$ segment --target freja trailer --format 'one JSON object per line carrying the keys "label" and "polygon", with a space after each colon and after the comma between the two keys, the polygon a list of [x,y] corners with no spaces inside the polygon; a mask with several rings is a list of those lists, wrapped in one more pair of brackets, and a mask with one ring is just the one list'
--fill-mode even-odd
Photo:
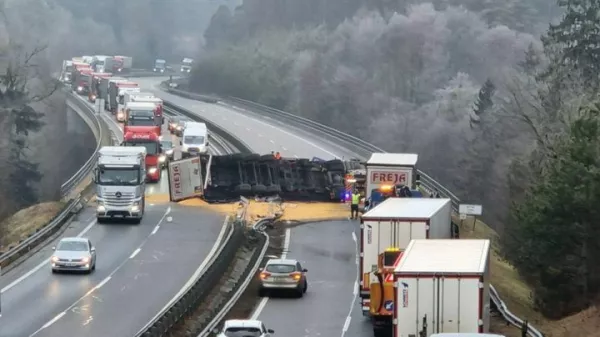
{"label": "freja trailer", "polygon": [[393,270],[382,270],[393,267],[396,259],[407,247],[410,241],[414,239],[452,239],[451,208],[451,199],[411,198],[389,198],[378,205],[363,215],[361,219],[360,252],[360,298],[363,315],[371,317],[373,322],[375,331],[391,328],[393,311],[385,308],[393,301]]}
{"label": "freja trailer", "polygon": [[412,188],[416,188],[416,167],[418,159],[418,154],[390,153],[373,153],[370,158],[366,163],[366,169],[367,179],[365,192],[367,200],[371,195],[372,190],[378,189],[384,187],[390,187],[399,185],[403,185]]}
{"label": "freja trailer", "polygon": [[489,333],[490,309],[489,281],[490,240],[412,240],[394,272],[395,299],[394,304],[393,337],[428,337],[438,333]]}

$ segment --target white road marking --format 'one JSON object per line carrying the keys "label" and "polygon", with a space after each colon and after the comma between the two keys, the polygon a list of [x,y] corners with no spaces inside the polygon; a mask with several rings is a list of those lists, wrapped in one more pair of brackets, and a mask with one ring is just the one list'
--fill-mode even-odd
{"label": "white road marking", "polygon": [[[63,316],[64,316],[66,312],[71,310],[76,307],[83,300],[108,282],[116,272],[120,270],[128,261],[128,259],[126,259],[118,266],[103,280],[97,285],[91,289],[85,294],[77,300],[66,309],[53,320],[47,323],[28,337],[32,337],[49,326],[54,323]],[[170,206],[166,211],[161,218],[158,223],[159,224],[164,220],[166,216],[171,210]],[[140,247],[148,240],[149,235]],[[43,263],[46,264],[47,262]]]}
{"label": "white road marking", "polygon": [[156,234],[157,230],[158,231],[160,227],[160,225],[157,225],[153,230],[150,235],[152,235]]}
{"label": "white road marking", "polygon": [[61,318],[66,314],[66,312],[62,312],[59,314],[51,320],[45,324],[44,325],[42,328],[42,329],[46,328],[50,326],[60,319]]}
{"label": "white road marking", "polygon": [[295,158],[299,158],[298,155],[294,155]]}
{"label": "white road marking", "polygon": [[287,151],[287,148],[282,146],[282,150],[285,151]]}
{"label": "white road marking", "polygon": [[[48,265],[49,261],[45,260],[17,279],[6,286],[0,290],[0,293],[4,293],[6,292],[26,279],[38,271],[42,268]],[[93,219],[76,237],[81,237],[87,233],[96,223],[96,219]]]}
{"label": "white road marking", "polygon": [[129,258],[132,259],[141,251],[141,248],[137,248],[130,256]]}
{"label": "white road marking", "polygon": [[[351,320],[352,312],[356,302],[357,302],[358,292],[359,273],[358,264],[357,266],[356,275],[356,279],[355,279],[353,291],[352,298],[348,314],[345,321],[341,334],[341,337],[344,337],[349,328]],[[355,244],[355,252],[356,260],[360,259],[359,258],[359,248],[356,235],[353,231],[352,234],[352,238]]]}
{"label": "white road marking", "polygon": [[112,277],[113,276],[108,276],[95,287],[94,286],[94,290],[95,290],[99,289],[109,281]]}
{"label": "white road marking", "polygon": [[246,127],[246,130],[248,131],[252,130],[250,128]]}
{"label": "white road marking", "polygon": [[270,143],[274,144],[275,142],[273,140],[269,140],[270,142]]}
{"label": "white road marking", "polygon": [[[257,320],[260,315],[264,309],[269,299],[269,297],[263,297],[254,310],[250,318],[252,320]],[[283,249],[281,256],[282,260],[287,258],[287,254],[289,250],[291,233],[291,229],[287,228],[285,232],[285,235]]]}

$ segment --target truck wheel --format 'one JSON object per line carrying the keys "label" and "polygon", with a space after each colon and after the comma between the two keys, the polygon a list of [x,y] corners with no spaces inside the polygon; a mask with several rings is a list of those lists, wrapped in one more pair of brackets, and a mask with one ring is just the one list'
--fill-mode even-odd
{"label": "truck wheel", "polygon": [[266,289],[262,288],[260,288],[258,293],[259,295],[259,297],[266,297],[268,295]]}
{"label": "truck wheel", "polygon": [[265,193],[267,189],[265,185],[259,184],[252,186],[252,192],[255,193],[259,194],[263,194]]}

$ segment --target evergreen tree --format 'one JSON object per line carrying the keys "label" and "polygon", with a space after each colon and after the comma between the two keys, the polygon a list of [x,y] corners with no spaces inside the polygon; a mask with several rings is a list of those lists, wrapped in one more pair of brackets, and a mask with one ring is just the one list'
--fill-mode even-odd
{"label": "evergreen tree", "polygon": [[484,84],[478,93],[478,97],[475,103],[475,106],[473,110],[474,115],[470,115],[470,125],[472,129],[475,124],[479,124],[481,116],[488,111],[493,107],[493,103],[492,98],[496,90],[495,86],[489,78]]}
{"label": "evergreen tree", "polygon": [[593,0],[559,0],[559,6],[565,9],[565,13],[561,21],[555,25],[551,24],[546,35],[542,40],[546,48],[550,49],[554,47],[559,48],[561,66],[566,66],[578,71],[585,79],[588,85],[597,88],[599,83],[598,79],[598,75],[600,68],[600,25],[598,25],[598,14],[600,11],[600,2]]}
{"label": "evergreen tree", "polygon": [[556,157],[551,160],[546,169],[521,203],[513,205],[512,214],[514,221],[508,223],[502,238],[505,256],[519,271],[532,286],[534,291],[534,301],[540,311],[545,315],[552,318],[559,318],[587,307],[600,289],[600,266],[595,257],[600,255],[600,229],[597,225],[600,221],[600,125],[600,102],[580,110],[580,114],[571,124],[567,134],[555,143]]}

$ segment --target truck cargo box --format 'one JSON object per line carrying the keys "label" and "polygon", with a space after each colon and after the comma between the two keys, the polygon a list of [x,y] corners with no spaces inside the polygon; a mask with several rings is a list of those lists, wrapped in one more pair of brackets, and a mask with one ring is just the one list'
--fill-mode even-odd
{"label": "truck cargo box", "polygon": [[366,185],[366,198],[370,198],[372,189],[377,189],[383,186],[394,186],[400,184],[413,188],[415,187],[416,169],[418,158],[418,154],[394,153],[373,153],[370,158],[366,163],[367,182]]}
{"label": "truck cargo box", "polygon": [[436,333],[487,333],[489,329],[490,311],[489,280],[490,240],[412,240],[394,272],[394,279],[396,291],[394,318],[394,337],[429,336]]}
{"label": "truck cargo box", "polygon": [[388,248],[396,248],[404,251],[412,239],[450,239],[452,235],[451,212],[451,199],[411,198],[389,198],[362,216],[361,220],[360,251],[360,274],[361,294],[363,311],[367,311],[369,302],[369,290],[370,284],[378,281],[373,272],[377,270],[377,259],[379,254],[384,252]]}

